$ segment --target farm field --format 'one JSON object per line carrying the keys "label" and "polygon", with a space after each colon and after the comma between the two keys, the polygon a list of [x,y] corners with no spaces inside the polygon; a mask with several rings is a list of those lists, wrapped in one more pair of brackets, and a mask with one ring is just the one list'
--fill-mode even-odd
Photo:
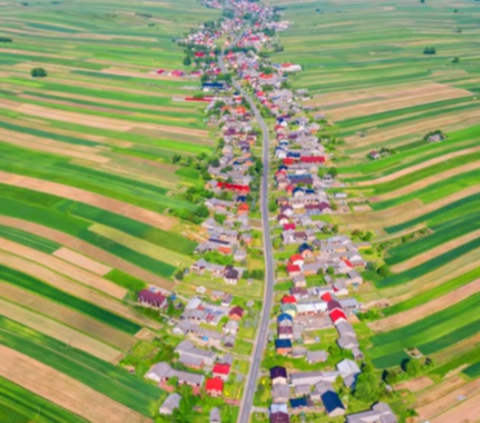
{"label": "farm field", "polygon": [[[204,103],[185,101],[200,92],[200,78],[167,76],[173,70],[185,71],[183,50],[174,41],[201,23],[218,18],[220,11],[203,7],[194,0],[134,3],[124,1],[103,3],[96,0],[22,3],[7,0],[0,3],[0,39],[13,42],[0,42],[0,264],[0,404],[0,421],[16,423],[76,423],[93,422],[136,423],[153,422],[167,393],[117,364],[144,337],[161,337],[164,326],[158,315],[132,305],[138,291],[150,285],[169,293],[177,288],[176,272],[190,265],[198,242],[196,216],[199,202],[185,194],[190,187],[201,188],[200,172],[189,165],[198,155],[208,158],[214,149],[214,131],[204,120]],[[31,69],[44,68],[48,75],[43,78],[31,78]]]}
{"label": "farm field", "polygon": [[[479,323],[477,313],[479,297],[480,221],[479,207],[480,137],[479,57],[480,35],[477,22],[480,16],[480,5],[476,2],[451,0],[394,2],[386,0],[364,3],[356,1],[299,1],[275,0],[273,4],[283,9],[284,17],[294,23],[280,38],[285,51],[272,55],[272,62],[292,62],[300,64],[304,70],[288,79],[293,88],[308,88],[311,98],[305,102],[314,108],[312,114],[323,113],[327,122],[323,134],[338,140],[336,144],[340,178],[346,183],[350,212],[337,217],[342,232],[371,231],[373,248],[377,261],[363,276],[371,284],[362,295],[363,301],[382,304],[367,321],[368,331],[364,341],[369,347],[369,358],[378,370],[389,369],[398,371],[413,356],[428,357],[434,363],[425,371],[434,383],[421,389],[425,394],[458,379],[474,387],[480,376]],[[437,391],[435,398],[423,404],[412,396],[407,399],[420,415],[411,421],[443,422],[478,419],[478,387],[469,392],[464,403],[457,403],[451,388]],[[434,141],[427,138],[432,131],[441,131],[443,140]],[[375,270],[385,265],[387,276],[380,276]],[[423,54],[426,47],[435,47],[436,54]],[[370,157],[372,152],[378,152],[377,160]]]}

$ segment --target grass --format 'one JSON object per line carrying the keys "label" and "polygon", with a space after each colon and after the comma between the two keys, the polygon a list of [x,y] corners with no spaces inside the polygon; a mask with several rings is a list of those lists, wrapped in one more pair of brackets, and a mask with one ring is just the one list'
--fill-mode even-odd
{"label": "grass", "polygon": [[133,276],[121,271],[115,268],[103,277],[129,290],[137,292],[147,287],[147,284],[143,281]]}
{"label": "grass", "polygon": [[7,239],[36,250],[49,254],[51,254],[61,247],[61,245],[55,242],[36,235],[19,229],[6,226],[0,224],[0,237]]}

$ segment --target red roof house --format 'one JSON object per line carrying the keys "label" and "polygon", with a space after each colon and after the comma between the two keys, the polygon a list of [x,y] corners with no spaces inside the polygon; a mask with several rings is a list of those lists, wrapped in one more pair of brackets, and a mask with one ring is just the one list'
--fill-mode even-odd
{"label": "red roof house", "polygon": [[154,292],[147,289],[138,292],[137,301],[143,305],[158,308],[166,308],[168,304],[166,296],[159,292]]}
{"label": "red roof house", "polygon": [[231,367],[229,364],[223,363],[218,363],[214,365],[212,372],[214,377],[217,377],[223,379],[221,380],[225,380],[228,378],[230,371]]}
{"label": "red roof house", "polygon": [[341,321],[347,321],[347,318],[345,314],[342,310],[336,309],[335,309],[330,313],[330,317],[332,321],[335,325]]}
{"label": "red roof house", "polygon": [[300,267],[298,265],[288,264],[286,269],[290,276],[292,276],[300,273],[301,271]]}
{"label": "red roof house", "polygon": [[303,163],[324,163],[325,161],[325,157],[323,156],[304,156],[300,158],[300,161]]}
{"label": "red roof house", "polygon": [[290,257],[289,262],[295,265],[299,266],[303,264],[304,263],[304,259],[302,255],[300,254],[295,254]]}
{"label": "red roof house", "polygon": [[221,379],[217,377],[213,378],[211,378],[207,379],[206,384],[206,390],[207,394],[213,397],[216,397],[222,395],[223,391],[224,381]]}
{"label": "red roof house", "polygon": [[240,306],[235,306],[230,310],[229,315],[230,319],[237,320],[239,320],[243,317],[244,311]]}
{"label": "red roof house", "polygon": [[282,304],[296,304],[297,302],[296,298],[292,295],[285,295],[281,300]]}
{"label": "red roof house", "polygon": [[284,227],[283,225],[284,230],[294,230],[296,227],[297,226],[293,223],[286,223],[288,224],[284,224]]}
{"label": "red roof house", "polygon": [[332,301],[332,297],[330,293],[329,292],[325,292],[327,293],[324,293],[321,297],[322,300],[328,303],[328,302]]}

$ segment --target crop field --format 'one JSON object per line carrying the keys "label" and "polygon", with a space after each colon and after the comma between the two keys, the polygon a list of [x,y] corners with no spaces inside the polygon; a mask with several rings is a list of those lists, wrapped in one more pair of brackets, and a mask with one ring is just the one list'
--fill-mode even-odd
{"label": "crop field", "polygon": [[[386,304],[369,323],[369,355],[376,369],[396,368],[416,350],[434,360],[434,367],[429,370],[437,387],[438,380],[462,372],[462,378],[472,379],[480,377],[479,323],[477,310],[479,305],[480,210],[480,134],[479,59],[480,35],[477,22],[480,17],[480,3],[471,1],[455,0],[393,2],[388,0],[376,0],[372,2],[346,1],[301,1],[275,0],[273,4],[283,9],[284,17],[294,23],[280,38],[284,50],[272,56],[272,62],[292,62],[300,64],[304,70],[288,79],[294,88],[308,88],[311,96],[306,103],[325,116],[324,135],[337,138],[336,149],[340,176],[346,185],[351,211],[338,217],[342,231],[371,231],[373,247],[381,258],[375,267],[386,265],[390,274],[384,278],[374,271],[365,272],[364,277],[372,286],[365,295],[365,300],[374,300]],[[432,421],[460,421],[461,407],[451,404],[451,411],[420,408],[420,418]],[[443,140],[428,141],[428,133],[441,130]],[[440,401],[449,394],[446,390],[435,397]],[[368,156],[372,151],[381,154],[376,160]],[[425,48],[435,48],[435,54],[425,54]]]}
{"label": "crop field", "polygon": [[[156,335],[163,326],[158,319],[130,305],[135,293],[151,284],[169,292],[176,288],[175,271],[191,264],[197,241],[191,236],[199,231],[197,225],[177,217],[193,213],[200,205],[187,200],[184,194],[189,187],[200,187],[201,180],[199,171],[181,164],[201,154],[209,156],[214,146],[214,130],[204,120],[204,103],[189,102],[184,99],[200,93],[200,78],[168,76],[172,70],[188,70],[183,64],[184,52],[174,41],[200,24],[217,18],[221,12],[203,7],[194,0],[152,2],[46,1],[20,3],[8,0],[0,3],[0,38],[13,41],[0,43],[0,262],[0,362],[0,420],[10,423],[45,422],[79,423],[86,422],[139,423],[152,422],[166,393],[116,365],[138,341],[138,334],[148,330]],[[33,68],[44,68],[48,77],[32,78]]]}

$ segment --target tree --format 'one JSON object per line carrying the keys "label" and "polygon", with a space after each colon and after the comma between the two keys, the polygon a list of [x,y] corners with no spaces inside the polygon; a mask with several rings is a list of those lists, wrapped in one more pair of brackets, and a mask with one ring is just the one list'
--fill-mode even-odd
{"label": "tree", "polygon": [[330,276],[334,275],[335,271],[333,267],[329,266],[326,271],[329,276],[330,274]]}
{"label": "tree", "polygon": [[389,371],[385,371],[384,379],[387,384],[392,386],[396,384],[398,380],[398,375],[396,371],[392,370],[387,370]]}
{"label": "tree", "polygon": [[374,402],[378,399],[380,392],[380,387],[379,382],[375,373],[371,372],[362,372],[357,378],[355,385],[354,396],[357,399],[363,402],[370,403]]}
{"label": "tree", "polygon": [[429,55],[433,55],[436,54],[436,50],[435,47],[426,47],[424,50],[423,54]]}
{"label": "tree", "polygon": [[47,77],[47,72],[42,68],[35,68],[31,70],[31,76],[35,78],[40,78]]}
{"label": "tree", "polygon": [[421,371],[422,367],[421,363],[417,360],[412,358],[406,362],[404,366],[404,370],[409,376],[414,377],[419,375]]}
{"label": "tree", "polygon": [[452,63],[456,64],[460,62],[460,58],[459,57],[455,57],[452,61]]}
{"label": "tree", "polygon": [[391,273],[391,271],[389,266],[385,264],[386,265],[381,266],[377,271],[377,272],[380,276],[384,278],[388,277]]}
{"label": "tree", "polygon": [[186,56],[183,61],[183,64],[186,66],[190,66],[192,62],[191,58],[188,56]]}
{"label": "tree", "polygon": [[181,281],[182,279],[183,281],[184,273],[184,272],[181,269],[177,270],[177,271],[174,276],[176,277],[174,278]]}
{"label": "tree", "polygon": [[177,154],[174,154],[171,159],[172,163],[175,164],[179,162],[180,162],[181,158],[182,158],[181,155]]}
{"label": "tree", "polygon": [[328,169],[328,173],[332,178],[336,178],[338,174],[338,169],[336,167],[332,167]]}
{"label": "tree", "polygon": [[195,211],[195,215],[202,218],[205,218],[209,216],[209,211],[207,206],[203,204],[199,206],[198,206]]}
{"label": "tree", "polygon": [[271,213],[275,213],[277,210],[277,205],[275,200],[274,199],[269,202],[268,208]]}

